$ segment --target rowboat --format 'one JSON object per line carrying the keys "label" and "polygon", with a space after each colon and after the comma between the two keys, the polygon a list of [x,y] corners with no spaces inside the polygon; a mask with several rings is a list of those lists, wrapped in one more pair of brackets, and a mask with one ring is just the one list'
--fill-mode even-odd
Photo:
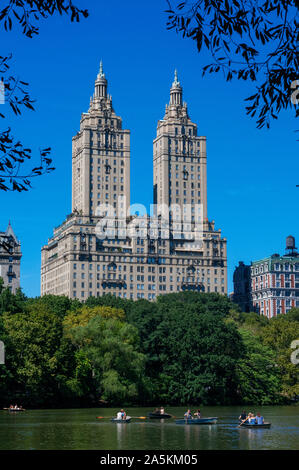
{"label": "rowboat", "polygon": [[206,418],[197,418],[191,419],[193,418],[185,419],[186,418],[182,419],[176,420],[176,424],[198,425],[205,424],[216,424],[218,418],[216,417],[210,417]]}
{"label": "rowboat", "polygon": [[248,424],[246,423],[241,426],[241,427],[248,428],[252,428],[250,429],[256,428],[269,429],[271,427],[271,423],[255,424]]}
{"label": "rowboat", "polygon": [[164,413],[164,414],[152,412],[148,413],[148,418],[153,419],[168,419],[172,417],[171,415]]}
{"label": "rowboat", "polygon": [[26,411],[25,409],[21,408],[4,408],[2,409],[10,412],[19,412]]}
{"label": "rowboat", "polygon": [[113,418],[112,417],[111,422],[116,423],[130,423],[131,419],[130,415],[129,417],[128,415],[125,419],[121,419]]}

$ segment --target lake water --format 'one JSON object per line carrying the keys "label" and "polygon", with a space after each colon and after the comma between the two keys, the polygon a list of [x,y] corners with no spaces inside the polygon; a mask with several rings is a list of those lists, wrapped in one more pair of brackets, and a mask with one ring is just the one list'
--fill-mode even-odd
{"label": "lake water", "polygon": [[[271,429],[248,429],[238,427],[238,417],[241,411],[241,407],[202,407],[202,417],[218,417],[218,423],[213,425],[176,425],[174,418],[162,421],[134,419],[129,424],[115,424],[110,422],[109,418],[116,414],[117,409],[102,409],[34,410],[15,414],[4,411],[0,412],[0,450],[118,450],[195,450],[274,449],[299,449],[299,406],[289,406],[287,407],[264,407],[257,410],[252,409],[247,411],[260,411],[267,421],[272,423]],[[127,414],[133,417],[147,416],[151,408],[126,408]],[[187,409],[183,408],[168,407],[165,411],[180,418]],[[97,420],[96,416],[102,416],[106,419]]]}

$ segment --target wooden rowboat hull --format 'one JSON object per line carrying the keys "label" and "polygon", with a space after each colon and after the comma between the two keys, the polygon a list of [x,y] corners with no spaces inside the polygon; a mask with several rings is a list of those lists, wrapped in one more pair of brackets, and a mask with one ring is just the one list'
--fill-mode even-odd
{"label": "wooden rowboat hull", "polygon": [[176,424],[198,425],[205,424],[216,424],[218,418],[216,417],[212,417],[210,418],[205,418],[187,419],[182,419],[176,420]]}
{"label": "wooden rowboat hull", "polygon": [[167,419],[171,418],[171,415],[164,413],[166,414],[154,413],[148,413],[148,418],[153,419]]}
{"label": "wooden rowboat hull", "polygon": [[4,410],[10,412],[15,412],[13,413],[18,412],[22,412],[26,410],[24,409],[8,409],[4,408]]}
{"label": "wooden rowboat hull", "polygon": [[271,427],[271,423],[266,423],[262,424],[244,424],[240,427],[250,428],[253,429],[258,428],[265,429],[269,429]]}
{"label": "wooden rowboat hull", "polygon": [[127,417],[126,419],[121,419],[113,418],[112,417],[111,422],[115,423],[119,423],[123,424],[126,423],[130,423],[131,419],[131,417]]}

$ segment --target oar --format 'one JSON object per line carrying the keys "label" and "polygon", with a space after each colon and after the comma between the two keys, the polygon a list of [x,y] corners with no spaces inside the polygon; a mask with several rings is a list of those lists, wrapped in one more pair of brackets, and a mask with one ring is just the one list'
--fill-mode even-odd
{"label": "oar", "polygon": [[249,416],[244,420],[243,420],[241,424],[240,423],[238,427],[240,427],[248,420]]}
{"label": "oar", "polygon": [[[116,417],[112,416],[114,417],[105,417],[99,416],[95,418],[98,419],[111,419]],[[140,417],[130,417],[133,419],[147,419],[147,417],[142,416]]]}

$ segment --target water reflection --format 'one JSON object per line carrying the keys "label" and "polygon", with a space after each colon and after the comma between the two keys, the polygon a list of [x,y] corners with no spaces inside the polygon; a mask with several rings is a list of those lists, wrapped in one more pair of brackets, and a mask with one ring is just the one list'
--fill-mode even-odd
{"label": "water reflection", "polygon": [[263,443],[267,438],[269,435],[270,429],[260,429],[244,428],[240,427],[239,429],[240,435],[240,442],[243,449],[244,447],[249,450],[255,449],[257,448],[262,449],[263,447]]}
{"label": "water reflection", "polygon": [[127,426],[131,425],[129,424],[131,423],[115,423],[117,424],[112,423],[113,426],[116,426],[117,435],[117,439],[118,447],[120,450],[123,446],[123,441],[125,438],[127,430]]}
{"label": "water reflection", "polygon": [[[158,450],[171,449],[175,450],[196,449],[298,449],[299,435],[298,419],[299,415],[299,407],[291,407],[268,407],[262,410],[263,414],[272,425],[270,429],[249,429],[238,427],[238,417],[240,413],[240,409],[236,407],[218,407],[205,409],[206,416],[219,416],[218,424],[209,425],[177,425],[173,419],[159,421],[132,419],[131,423],[111,423],[110,419],[114,411],[110,409],[95,410],[91,409],[71,410],[45,410],[27,411],[18,416],[12,416],[4,412],[0,414],[0,449],[99,449],[151,449]],[[135,416],[145,416],[150,409],[145,408],[127,410],[128,414]],[[182,408],[169,408],[169,412],[176,416],[181,416],[184,411]],[[98,415],[104,416],[103,420],[95,420]]]}

